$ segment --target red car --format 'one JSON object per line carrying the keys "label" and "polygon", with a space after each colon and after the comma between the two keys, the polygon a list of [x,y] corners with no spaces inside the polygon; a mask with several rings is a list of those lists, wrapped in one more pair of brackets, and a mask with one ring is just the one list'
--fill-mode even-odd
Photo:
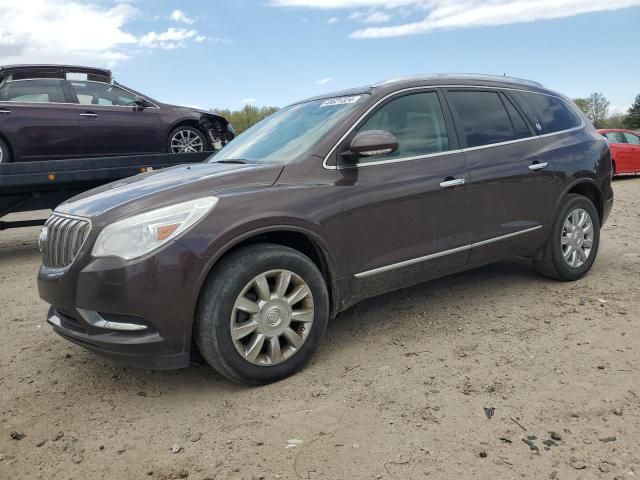
{"label": "red car", "polygon": [[633,173],[640,172],[640,134],[631,131],[620,129],[602,129],[598,132],[606,137],[610,145],[612,154],[613,170],[614,174]]}

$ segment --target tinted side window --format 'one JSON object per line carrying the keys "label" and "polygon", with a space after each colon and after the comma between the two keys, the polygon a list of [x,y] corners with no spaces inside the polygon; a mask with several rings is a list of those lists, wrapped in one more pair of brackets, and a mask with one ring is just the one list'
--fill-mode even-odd
{"label": "tinted side window", "polygon": [[357,132],[369,130],[384,130],[396,136],[399,146],[397,151],[388,155],[360,159],[360,163],[400,158],[420,156],[442,152],[449,150],[449,143],[444,118],[439,100],[436,92],[427,92],[408,95],[392,100],[379,109],[358,128]]}
{"label": "tinted side window", "polygon": [[516,139],[516,134],[504,105],[497,92],[475,91],[450,91],[446,94],[452,106],[457,113],[457,122],[466,140],[467,147],[473,147],[508,141]]}
{"label": "tinted side window", "polygon": [[627,143],[626,139],[625,138],[621,132],[609,132],[605,134],[605,136],[610,143]]}
{"label": "tinted side window", "polygon": [[623,134],[626,139],[627,143],[635,145],[640,145],[640,137],[637,135],[631,133],[625,132]]}
{"label": "tinted side window", "polygon": [[86,81],[71,81],[71,85],[75,92],[80,104],[88,105],[125,106],[135,106],[135,95],[113,85],[96,82]]}
{"label": "tinted side window", "polygon": [[567,103],[559,98],[547,95],[528,92],[515,91],[511,92],[518,101],[531,121],[536,127],[540,134],[552,133],[570,129],[580,126],[582,122],[580,118],[571,108]]}
{"label": "tinted side window", "polygon": [[517,138],[526,138],[532,136],[530,131],[527,126],[525,121],[517,110],[508,98],[502,97],[503,101],[508,113],[510,118]]}
{"label": "tinted side window", "polygon": [[33,80],[26,80],[10,81],[4,84],[0,89],[0,101],[22,102],[33,103],[63,103],[66,101],[60,80],[52,79],[37,79]]}

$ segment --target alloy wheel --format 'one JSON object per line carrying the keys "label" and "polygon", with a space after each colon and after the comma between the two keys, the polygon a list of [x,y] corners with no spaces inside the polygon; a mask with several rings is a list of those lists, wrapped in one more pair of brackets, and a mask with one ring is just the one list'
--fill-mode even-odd
{"label": "alloy wheel", "polygon": [[592,218],[588,212],[581,208],[577,208],[569,213],[564,222],[561,234],[561,247],[564,260],[571,268],[578,268],[585,264],[591,253],[593,247],[594,231]]}
{"label": "alloy wheel", "polygon": [[230,322],[230,331],[235,348],[245,360],[255,365],[268,366],[275,365],[285,361],[299,351],[308,337],[312,327],[315,313],[312,293],[308,285],[299,275],[287,270],[278,269],[259,274],[246,284],[234,302]]}
{"label": "alloy wheel", "polygon": [[179,130],[174,133],[170,140],[171,153],[193,153],[202,152],[204,149],[204,143],[200,135],[193,131],[185,129],[186,130]]}

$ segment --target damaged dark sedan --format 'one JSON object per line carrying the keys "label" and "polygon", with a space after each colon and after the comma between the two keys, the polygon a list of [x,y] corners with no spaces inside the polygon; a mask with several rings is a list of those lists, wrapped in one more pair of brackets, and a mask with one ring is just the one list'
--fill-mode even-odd
{"label": "damaged dark sedan", "polygon": [[0,162],[47,160],[158,153],[190,153],[219,150],[234,137],[233,128],[225,118],[205,111],[162,103],[114,81],[109,70],[87,67],[52,65],[15,65],[0,67]]}

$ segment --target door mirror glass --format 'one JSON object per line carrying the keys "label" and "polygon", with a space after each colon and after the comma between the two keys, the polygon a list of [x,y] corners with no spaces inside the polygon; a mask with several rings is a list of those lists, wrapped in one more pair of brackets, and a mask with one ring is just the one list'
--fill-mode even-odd
{"label": "door mirror glass", "polygon": [[392,133],[382,130],[366,130],[358,133],[353,139],[350,145],[349,153],[357,157],[370,157],[386,155],[393,153],[398,149],[398,141]]}

